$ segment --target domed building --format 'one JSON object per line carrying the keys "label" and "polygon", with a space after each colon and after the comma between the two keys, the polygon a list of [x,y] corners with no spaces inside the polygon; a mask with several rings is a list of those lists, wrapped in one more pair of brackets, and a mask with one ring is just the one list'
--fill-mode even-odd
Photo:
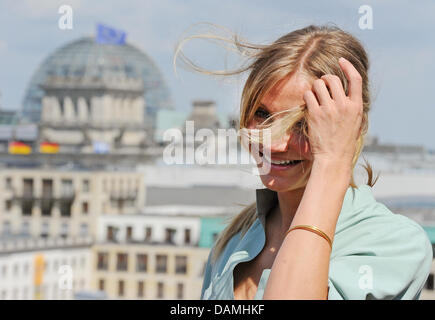
{"label": "domed building", "polygon": [[120,44],[100,43],[92,37],[85,37],[72,42],[58,49],[41,64],[32,78],[26,92],[20,117],[22,122],[39,124],[39,142],[46,141],[59,144],[61,152],[77,152],[92,153],[97,149],[117,153],[129,153],[137,151],[151,144],[157,111],[161,109],[173,109],[168,89],[159,70],[153,61],[144,53],[133,45],[126,43]]}

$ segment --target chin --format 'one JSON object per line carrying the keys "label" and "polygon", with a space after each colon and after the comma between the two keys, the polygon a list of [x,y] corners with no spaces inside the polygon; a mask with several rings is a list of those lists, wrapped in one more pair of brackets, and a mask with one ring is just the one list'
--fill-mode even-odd
{"label": "chin", "polygon": [[303,171],[298,172],[296,175],[288,176],[281,174],[275,174],[271,173],[264,175],[260,175],[260,177],[264,186],[269,189],[278,192],[290,191],[295,190],[306,187],[307,182],[311,172],[311,166]]}

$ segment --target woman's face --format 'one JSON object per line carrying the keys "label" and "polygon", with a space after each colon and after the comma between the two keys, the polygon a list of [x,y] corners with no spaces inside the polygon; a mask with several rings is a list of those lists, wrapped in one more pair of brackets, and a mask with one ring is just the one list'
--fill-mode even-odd
{"label": "woman's face", "polygon": [[[307,175],[307,170],[311,167],[313,158],[311,152],[308,140],[302,133],[288,132],[279,139],[272,140],[270,146],[263,145],[260,149],[265,148],[270,148],[271,160],[263,157],[262,161],[269,161],[270,170],[267,174],[261,175],[261,179],[264,185],[268,188],[275,191],[290,191],[301,187],[305,187],[306,180],[303,185],[296,184],[302,177]],[[303,97],[304,92],[311,89],[312,85],[300,73],[296,73],[282,79],[270,90],[264,96],[259,107],[256,111],[254,117],[249,123],[248,128],[253,129],[267,119],[271,114],[305,104]],[[287,161],[290,160],[303,160],[296,165],[286,164],[278,164],[279,161]]]}

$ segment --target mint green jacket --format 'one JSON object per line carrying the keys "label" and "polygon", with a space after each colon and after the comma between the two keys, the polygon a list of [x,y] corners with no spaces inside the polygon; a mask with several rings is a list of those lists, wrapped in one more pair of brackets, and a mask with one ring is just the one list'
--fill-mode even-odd
{"label": "mint green jacket", "polygon": [[[372,188],[367,185],[361,185],[356,189],[349,187],[346,192],[336,229],[330,260],[329,273],[329,300],[345,299],[418,299],[430,271],[432,260],[432,246],[425,232],[420,225],[405,216],[393,213],[384,205],[376,201],[372,193]],[[211,250],[206,266],[201,295],[201,299],[234,299],[234,286],[233,271],[238,263],[252,260],[260,253],[265,244],[265,216],[277,203],[277,193],[268,189],[258,189],[256,193],[257,209],[257,218],[242,239],[239,232],[230,239],[216,263],[211,264],[211,255],[214,249]],[[263,269],[255,299],[262,299],[271,269]]]}

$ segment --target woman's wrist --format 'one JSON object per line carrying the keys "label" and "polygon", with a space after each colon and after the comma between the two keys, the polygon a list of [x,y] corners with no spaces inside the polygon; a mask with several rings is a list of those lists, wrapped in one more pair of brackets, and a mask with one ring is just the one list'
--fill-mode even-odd
{"label": "woman's wrist", "polygon": [[350,160],[344,159],[318,158],[313,161],[312,169],[310,177],[315,179],[320,178],[329,185],[332,184],[341,184],[347,189],[350,183],[352,175],[352,164]]}
{"label": "woman's wrist", "polygon": [[292,226],[309,224],[316,226],[333,238],[336,222],[340,213],[344,197],[351,180],[351,166],[337,161],[324,160],[324,161],[317,160],[313,162],[311,174],[305,189],[302,199],[295,216],[292,222]]}

